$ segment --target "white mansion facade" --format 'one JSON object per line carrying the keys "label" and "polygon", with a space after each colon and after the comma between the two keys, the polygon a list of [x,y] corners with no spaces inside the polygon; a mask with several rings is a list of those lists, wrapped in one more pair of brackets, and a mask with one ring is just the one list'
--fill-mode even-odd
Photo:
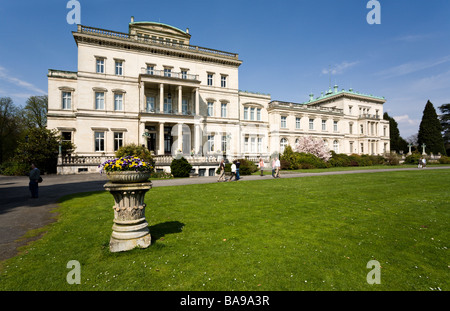
{"label": "white mansion facade", "polygon": [[338,153],[357,154],[382,154],[390,151],[389,140],[389,122],[382,119],[384,98],[357,93],[352,90],[338,90],[337,86],[315,98],[312,93],[308,102],[294,103],[272,100],[270,95],[240,91],[238,83],[238,71],[242,62],[237,54],[191,45],[189,30],[184,31],[168,25],[152,22],[134,22],[133,17],[127,33],[123,33],[78,25],[77,31],[72,33],[78,47],[78,71],[72,72],[50,69],[48,73],[48,128],[60,131],[65,139],[73,142],[77,148],[71,160],[64,159],[63,164],[79,168],[86,164],[98,164],[103,158],[112,157],[120,146],[132,143],[144,145],[157,156],[157,167],[169,162],[173,155],[182,153],[192,161],[207,162],[213,157],[224,154],[230,159],[241,157],[255,159],[261,156],[266,159],[275,152],[282,152],[287,144],[294,146],[297,138],[301,136],[311,136],[325,140],[330,149]]}

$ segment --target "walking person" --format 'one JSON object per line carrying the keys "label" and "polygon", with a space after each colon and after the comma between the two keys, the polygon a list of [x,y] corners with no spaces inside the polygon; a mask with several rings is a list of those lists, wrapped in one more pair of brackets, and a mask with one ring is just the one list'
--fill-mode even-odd
{"label": "walking person", "polygon": [[418,168],[422,168],[422,158],[420,158],[418,162]]}
{"label": "walking person", "polygon": [[424,156],[422,159],[422,167],[425,168],[426,166],[426,160]]}
{"label": "walking person", "polygon": [[264,166],[264,162],[262,158],[260,158],[259,165],[261,174],[259,175],[262,176],[263,176]]}
{"label": "walking person", "polygon": [[240,179],[240,172],[239,170],[240,166],[240,162],[238,158],[236,161],[236,181]]}
{"label": "walking person", "polygon": [[235,177],[235,181],[237,180],[236,177],[236,165],[234,160],[231,166],[231,175],[229,179],[227,180],[230,181],[231,181],[233,177]]}
{"label": "walking person", "polygon": [[219,166],[220,172],[220,173],[219,177],[217,181],[219,182],[222,181],[226,181],[225,178],[225,164],[223,159],[222,159]]}
{"label": "walking person", "polygon": [[275,176],[276,178],[280,178],[280,172],[281,166],[280,161],[277,157],[275,163],[276,174]]}
{"label": "walking person", "polygon": [[30,180],[29,185],[29,189],[31,193],[31,198],[38,198],[38,185],[40,178],[40,170],[36,167],[34,163],[32,163],[31,166],[31,170],[29,174],[29,178]]}
{"label": "walking person", "polygon": [[276,178],[275,177],[276,165],[276,162],[275,157],[272,161],[272,177]]}

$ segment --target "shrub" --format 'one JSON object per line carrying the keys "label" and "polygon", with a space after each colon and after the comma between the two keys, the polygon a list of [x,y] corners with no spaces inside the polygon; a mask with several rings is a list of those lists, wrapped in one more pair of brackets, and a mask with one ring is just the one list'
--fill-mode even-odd
{"label": "shrub", "polygon": [[[240,165],[239,170],[239,174],[242,175],[250,175],[255,172],[257,171],[257,165],[251,161],[249,160],[243,159],[239,159]],[[231,163],[230,166],[231,167]],[[230,169],[231,172],[231,168]]]}
{"label": "shrub", "polygon": [[127,156],[134,156],[139,158],[148,163],[152,166],[152,171],[153,173],[155,164],[152,156],[149,150],[143,146],[141,146],[134,144],[130,144],[123,146],[118,149],[115,154],[116,157],[119,158]]}
{"label": "shrub", "polygon": [[398,155],[394,152],[392,152],[387,155],[386,156],[386,164],[389,165],[399,165],[400,163],[400,159]]}
{"label": "shrub", "polygon": [[446,156],[441,156],[440,160],[439,158],[439,163],[442,164],[450,164],[450,157]]}
{"label": "shrub", "polygon": [[173,177],[173,175],[169,173],[163,171],[161,172],[153,172],[150,177],[151,178],[168,179],[172,179]]}
{"label": "shrub", "polygon": [[179,158],[181,159],[173,159],[171,164],[170,166],[172,175],[175,177],[189,177],[190,172],[192,168],[192,165],[183,157]]}
{"label": "shrub", "polygon": [[417,153],[413,153],[410,155],[406,156],[404,163],[407,164],[418,164],[419,160],[422,156],[421,154]]}
{"label": "shrub", "polygon": [[332,167],[346,167],[350,166],[351,162],[351,161],[348,155],[344,154],[337,154],[333,151],[331,151],[332,156],[330,160],[328,161]]}
{"label": "shrub", "polygon": [[13,176],[23,176],[25,175],[31,170],[29,165],[25,163],[16,161],[14,160],[9,160],[11,161],[4,162],[0,167],[0,174],[4,175]]}
{"label": "shrub", "polygon": [[312,154],[306,153],[297,153],[295,159],[295,167],[298,169],[302,169],[323,168],[327,168],[328,166],[326,162],[316,156]]}

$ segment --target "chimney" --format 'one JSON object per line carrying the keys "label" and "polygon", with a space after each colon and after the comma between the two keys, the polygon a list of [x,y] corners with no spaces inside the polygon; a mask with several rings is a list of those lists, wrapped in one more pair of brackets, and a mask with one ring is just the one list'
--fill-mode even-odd
{"label": "chimney", "polygon": [[310,93],[312,94],[309,94],[310,98],[310,101],[313,101],[314,99],[314,94]]}
{"label": "chimney", "polygon": [[338,85],[335,84],[334,87],[334,93],[338,93]]}
{"label": "chimney", "polygon": [[189,28],[186,28],[186,33],[189,34]]}
{"label": "chimney", "polygon": [[131,23],[134,23],[134,16],[131,16]]}

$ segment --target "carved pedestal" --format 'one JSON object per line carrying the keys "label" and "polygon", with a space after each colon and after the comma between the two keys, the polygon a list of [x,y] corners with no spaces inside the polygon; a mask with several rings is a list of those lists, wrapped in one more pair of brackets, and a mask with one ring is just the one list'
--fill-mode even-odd
{"label": "carved pedestal", "polygon": [[114,221],[113,230],[110,241],[110,251],[113,252],[127,251],[136,248],[147,248],[151,243],[151,236],[148,228],[148,224],[145,217],[145,205],[144,200],[146,192],[150,190],[152,186],[152,182],[130,183],[116,183],[108,182],[103,187],[112,194],[115,200],[114,211]]}

